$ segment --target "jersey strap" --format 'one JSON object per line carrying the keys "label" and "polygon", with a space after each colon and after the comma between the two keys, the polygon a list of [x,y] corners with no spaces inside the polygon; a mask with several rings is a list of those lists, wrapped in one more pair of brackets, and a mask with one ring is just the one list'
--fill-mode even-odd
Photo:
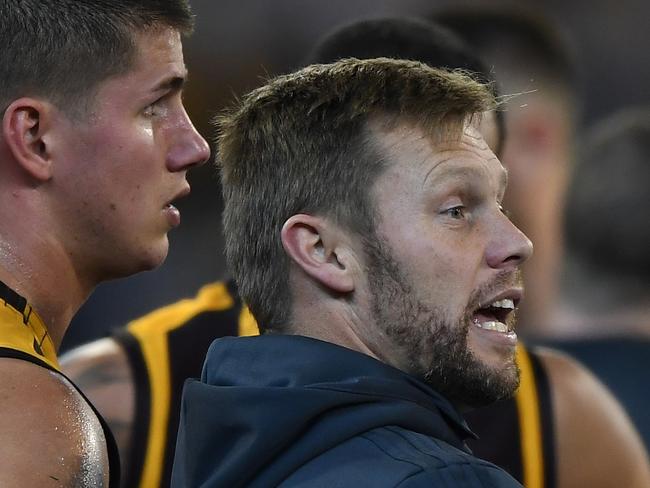
{"label": "jersey strap", "polygon": [[123,347],[129,361],[134,380],[136,393],[136,410],[131,452],[127,461],[127,475],[126,486],[155,487],[169,486],[177,432],[182,388],[185,379],[200,376],[203,361],[209,345],[215,338],[228,335],[238,335],[238,320],[241,313],[241,301],[231,294],[228,285],[223,281],[203,286],[195,298],[182,300],[157,310],[131,323],[112,336]]}
{"label": "jersey strap", "polygon": [[36,359],[38,364],[45,364],[51,369],[60,372],[60,368],[56,354],[56,349],[44,323],[40,317],[28,302],[24,298],[0,281],[0,348],[4,348],[19,351]]}
{"label": "jersey strap", "polygon": [[517,406],[520,428],[520,441],[523,471],[523,483],[526,488],[552,488],[556,487],[555,452],[552,418],[552,409],[549,384],[547,375],[536,354],[520,346],[517,350],[517,360],[521,373],[520,387],[517,392],[515,398]]}

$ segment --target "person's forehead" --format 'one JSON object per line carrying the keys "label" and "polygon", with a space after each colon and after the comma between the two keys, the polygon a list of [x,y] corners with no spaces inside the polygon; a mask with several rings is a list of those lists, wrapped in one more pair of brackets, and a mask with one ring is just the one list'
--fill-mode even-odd
{"label": "person's forehead", "polygon": [[98,92],[100,99],[106,97],[113,99],[117,96],[124,98],[139,98],[151,96],[156,92],[161,92],[171,90],[181,90],[187,78],[187,70],[184,63],[180,34],[172,28],[160,29],[142,32],[135,35],[135,59],[130,68],[125,72],[117,76],[109,78],[100,84]]}
{"label": "person's forehead", "polygon": [[489,181],[494,182],[500,195],[504,193],[508,183],[508,175],[507,171],[496,158],[479,160],[460,157],[452,157],[443,160],[437,165],[432,168],[430,172],[426,174],[425,183],[426,185],[428,180],[431,185],[444,183],[450,181],[460,181],[471,182],[480,185]]}
{"label": "person's forehead", "polygon": [[149,68],[156,68],[152,65],[154,61],[159,65],[167,64],[170,68],[176,66],[185,75],[187,74],[184,62],[181,33],[170,27],[158,27],[135,33],[134,37],[136,57],[131,71],[142,70]]}
{"label": "person's forehead", "polygon": [[379,145],[383,149],[394,172],[401,172],[408,166],[418,169],[420,176],[412,175],[422,179],[422,184],[433,183],[449,179],[470,179],[479,183],[486,179],[494,182],[503,191],[507,185],[507,172],[486,142],[475,124],[469,124],[464,127],[462,134],[452,134],[439,140],[430,137],[416,124],[405,123],[396,125],[390,129],[382,131],[378,136]]}
{"label": "person's forehead", "polygon": [[391,124],[370,123],[370,135],[384,152],[396,156],[406,152],[421,154],[422,159],[440,159],[449,152],[464,152],[488,159],[497,159],[485,140],[480,129],[478,120],[460,126],[455,130],[449,130],[443,125],[439,131],[431,131],[424,128],[415,121],[408,120],[398,121]]}

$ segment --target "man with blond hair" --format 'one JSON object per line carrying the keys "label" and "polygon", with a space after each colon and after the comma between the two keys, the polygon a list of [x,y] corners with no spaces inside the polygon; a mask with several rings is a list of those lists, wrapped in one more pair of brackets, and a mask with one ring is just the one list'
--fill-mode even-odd
{"label": "man with blond hair", "polygon": [[463,441],[472,435],[458,410],[486,404],[512,394],[518,385],[513,311],[522,296],[519,267],[531,255],[532,245],[501,210],[508,175],[476,129],[482,114],[495,106],[489,89],[465,75],[434,69],[417,62],[381,58],[316,65],[276,79],[245,97],[239,106],[218,120],[219,151],[225,206],[223,219],[228,260],[242,295],[260,327],[261,337],[218,339],[208,353],[201,381],[186,383],[172,484],[176,486],[521,486],[501,469],[472,455]]}

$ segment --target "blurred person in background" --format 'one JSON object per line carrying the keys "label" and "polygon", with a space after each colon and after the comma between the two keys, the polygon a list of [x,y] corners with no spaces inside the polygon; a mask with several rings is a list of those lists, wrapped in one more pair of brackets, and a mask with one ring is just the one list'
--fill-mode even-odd
{"label": "blurred person in background", "polygon": [[565,340],[552,343],[578,358],[598,375],[622,402],[645,440],[646,447],[650,449],[650,392],[646,375],[650,368],[650,251],[650,107],[624,110],[609,117],[591,129],[582,143],[567,197],[565,215],[567,251],[562,283],[562,307],[556,319]]}
{"label": "blurred person in background", "polygon": [[[195,299],[184,300],[135,321],[112,338],[102,340],[74,351],[63,361],[70,373],[85,384],[88,394],[101,404],[115,427],[119,444],[126,462],[126,486],[148,486],[155,481],[168,486],[178,424],[181,388],[186,377],[199,377],[204,356],[211,341],[222,335],[257,335],[256,323],[238,296],[234,281],[206,285]],[[523,385],[516,398],[500,402],[483,413],[472,413],[471,427],[486,441],[471,443],[477,454],[501,465],[529,487],[555,486],[558,447],[569,439],[577,439],[585,444],[580,452],[584,459],[595,460],[611,473],[611,477],[589,479],[590,470],[559,473],[561,487],[571,487],[577,479],[594,486],[612,486],[611,480],[629,474],[629,486],[634,486],[635,469],[627,465],[638,459],[634,453],[636,438],[620,409],[598,382],[573,361],[552,351],[529,351],[523,347],[518,350]],[[489,81],[491,76],[474,54],[459,38],[446,29],[420,21],[400,19],[385,19],[373,21],[362,21],[336,30],[322,40],[309,58],[309,62],[330,62],[343,57],[367,58],[381,56],[416,59],[437,67],[460,68],[473,72],[483,81]],[[611,444],[616,446],[621,458],[600,450],[603,443],[591,443],[580,422],[573,421],[575,411],[586,403],[575,399],[577,383],[596,401],[582,416],[602,425],[601,430]],[[482,130],[489,145],[498,152],[504,140],[503,111],[486,114]],[[566,455],[569,464],[578,451],[569,451]]]}
{"label": "blurred person in background", "polygon": [[455,7],[434,12],[429,18],[450,28],[464,39],[487,66],[498,83],[501,94],[511,98],[506,105],[506,139],[501,158],[509,173],[510,185],[505,204],[512,214],[512,219],[535,243],[535,254],[523,267],[527,297],[519,312],[520,329],[525,336],[549,336],[554,332],[551,320],[559,298],[557,291],[563,248],[562,217],[564,197],[572,163],[574,140],[578,118],[579,101],[572,58],[567,44],[554,26],[541,15],[509,6],[489,7]]}
{"label": "blurred person in background", "polygon": [[0,2],[0,105],[2,112],[0,140],[0,418],[0,487],[118,486],[120,479],[116,446],[103,419],[81,393],[62,373],[56,355],[71,319],[98,283],[159,266],[168,253],[168,232],[181,221],[173,201],[189,193],[186,171],[204,162],[210,154],[206,141],[196,132],[185,111],[180,94],[186,76],[181,37],[192,32],[193,19],[186,0],[99,1],[85,0],[46,2],[38,0],[12,0]]}

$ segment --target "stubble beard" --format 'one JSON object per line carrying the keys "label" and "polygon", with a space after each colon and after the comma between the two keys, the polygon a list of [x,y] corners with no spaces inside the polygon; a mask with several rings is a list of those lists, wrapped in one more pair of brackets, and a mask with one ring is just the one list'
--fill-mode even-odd
{"label": "stubble beard", "polygon": [[458,321],[450,320],[440,308],[433,308],[419,300],[411,283],[394,257],[390,249],[378,239],[366,240],[366,255],[368,259],[368,280],[370,288],[372,313],[376,326],[382,330],[401,354],[406,356],[405,366],[400,368],[423,381],[458,407],[480,407],[511,396],[519,385],[519,370],[513,357],[501,368],[492,368],[483,363],[473,354],[468,345],[468,331],[473,325],[471,321],[472,313],[479,307],[480,299],[498,284],[490,284],[474,292],[470,298],[464,314]]}

